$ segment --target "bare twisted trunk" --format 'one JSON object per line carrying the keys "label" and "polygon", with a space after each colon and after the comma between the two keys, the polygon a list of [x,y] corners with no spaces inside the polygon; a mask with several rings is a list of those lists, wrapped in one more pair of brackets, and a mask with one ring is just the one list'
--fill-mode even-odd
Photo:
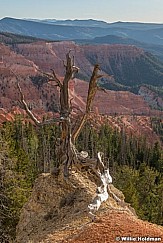
{"label": "bare twisted trunk", "polygon": [[19,82],[19,78],[17,77],[18,84],[18,89],[20,93],[21,97],[21,102],[30,118],[34,121],[36,125],[41,126],[45,124],[55,122],[59,122],[61,129],[61,134],[60,138],[58,138],[56,143],[57,159],[60,165],[63,165],[63,169],[64,177],[68,179],[70,169],[72,165],[76,166],[79,170],[84,167],[89,168],[96,177],[96,181],[98,181],[97,194],[92,203],[88,207],[90,216],[93,216],[94,214],[99,208],[102,202],[108,200],[108,184],[112,183],[112,179],[109,173],[109,169],[102,160],[102,153],[99,151],[96,158],[90,158],[87,152],[83,151],[79,152],[75,146],[75,142],[83,127],[87,120],[91,110],[93,101],[95,96],[98,89],[97,80],[103,76],[98,74],[99,70],[100,70],[99,65],[95,65],[90,79],[88,92],[86,104],[86,110],[78,124],[73,128],[73,120],[71,116],[72,107],[71,107],[69,95],[69,81],[74,78],[74,75],[78,72],[79,68],[75,66],[74,62],[74,58],[70,58],[70,51],[66,56],[66,66],[65,64],[66,73],[63,82],[58,79],[53,69],[51,74],[43,74],[48,77],[50,81],[54,81],[60,90],[60,118],[53,120],[49,120],[42,122],[38,121],[34,115],[29,109],[23,95]]}

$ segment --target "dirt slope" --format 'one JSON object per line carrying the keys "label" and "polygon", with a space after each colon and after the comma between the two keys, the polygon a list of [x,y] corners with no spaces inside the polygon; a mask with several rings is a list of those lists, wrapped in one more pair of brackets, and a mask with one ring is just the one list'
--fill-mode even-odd
{"label": "dirt slope", "polygon": [[88,204],[91,203],[95,195],[96,189],[95,183],[89,179],[87,174],[73,171],[69,179],[65,181],[61,173],[57,176],[49,174],[43,174],[36,180],[30,200],[26,204],[23,208],[17,228],[17,234],[16,243],[76,243],[82,242],[91,243],[103,243],[116,242],[115,238],[118,236],[147,236],[154,237],[152,236],[163,237],[163,228],[143,221],[139,220],[135,214],[135,212],[129,205],[125,203],[123,194],[113,186],[111,187],[114,192],[123,201],[119,206],[111,196],[106,203],[103,203],[97,215],[96,221],[92,222],[88,215]]}
{"label": "dirt slope", "polygon": [[[61,242],[68,243],[85,243],[105,243],[118,242],[118,241],[122,242],[124,237],[130,237],[130,238],[129,242],[133,242],[137,241],[133,238],[141,239],[137,237],[142,237],[142,240],[136,240],[144,242],[143,238],[148,237],[155,237],[157,241],[158,242],[163,242],[163,227],[162,227],[152,224],[143,221],[132,216],[126,212],[119,212],[116,210],[110,210],[110,211],[106,213],[100,218],[98,222],[93,223],[80,230],[75,234],[68,239]],[[55,242],[51,236],[50,242]],[[157,238],[161,238],[162,240],[158,239],[158,241]],[[127,240],[123,240],[126,242],[127,242]]]}

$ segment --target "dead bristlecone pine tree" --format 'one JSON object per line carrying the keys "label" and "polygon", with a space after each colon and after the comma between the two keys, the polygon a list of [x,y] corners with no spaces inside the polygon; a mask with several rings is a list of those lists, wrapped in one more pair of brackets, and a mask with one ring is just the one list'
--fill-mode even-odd
{"label": "dead bristlecone pine tree", "polygon": [[[107,200],[110,194],[115,198],[117,202],[121,201],[111,190],[109,186],[112,182],[112,178],[110,175],[108,165],[102,160],[103,154],[102,152],[98,152],[96,158],[90,158],[90,157],[87,151],[81,151],[79,152],[75,146],[75,142],[79,134],[87,120],[89,116],[96,93],[98,89],[101,90],[98,86],[97,82],[103,75],[99,74],[100,68],[98,64],[95,65],[90,79],[87,98],[85,111],[78,123],[74,125],[74,119],[72,113],[72,109],[71,101],[69,95],[69,81],[75,78],[75,74],[79,72],[79,68],[75,66],[74,57],[71,57],[70,52],[66,54],[66,61],[64,65],[65,69],[65,75],[63,81],[58,78],[54,70],[50,73],[41,73],[48,78],[49,81],[55,82],[55,85],[59,88],[60,92],[60,108],[59,112],[60,114],[59,118],[50,120],[40,121],[38,120],[29,108],[26,102],[19,81],[20,79],[17,75],[17,85],[20,95],[20,101],[29,116],[37,126],[42,126],[46,124],[58,123],[61,128],[61,136],[57,140],[55,145],[56,147],[56,153],[57,159],[61,169],[63,169],[64,178],[68,179],[72,166],[74,166],[79,170],[84,167],[90,170],[95,177],[96,177],[95,181],[97,181],[97,192],[96,196],[93,201],[88,207],[89,211],[89,215],[94,219],[94,214],[99,208],[102,202]],[[60,170],[56,167],[52,173],[57,176]]]}

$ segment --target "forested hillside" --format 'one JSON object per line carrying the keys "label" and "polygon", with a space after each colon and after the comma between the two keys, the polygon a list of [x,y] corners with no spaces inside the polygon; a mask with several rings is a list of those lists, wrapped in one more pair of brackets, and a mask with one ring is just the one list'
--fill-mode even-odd
{"label": "forested hillside", "polygon": [[6,32],[0,32],[0,43],[7,44],[7,45],[11,45],[23,43],[30,43],[38,41],[43,41],[43,39],[41,39],[29,36],[26,36],[15,34],[10,33]]}
{"label": "forested hillside", "polygon": [[[79,151],[84,149],[89,152],[92,158],[99,150],[104,152],[105,156],[109,158],[109,162],[114,183],[124,194],[126,198],[126,202],[129,202],[135,209],[140,218],[159,224],[163,224],[162,219],[163,212],[162,205],[162,198],[163,180],[162,176],[163,168],[163,152],[161,146],[157,143],[152,147],[147,144],[145,138],[137,138],[133,136],[127,136],[124,130],[120,132],[107,125],[102,125],[98,131],[88,123],[84,128],[78,139],[77,144]],[[0,130],[1,136],[0,146],[1,146],[0,166],[1,180],[1,191],[2,199],[0,213],[2,218],[1,239],[10,237],[13,238],[15,234],[15,227],[18,221],[21,208],[28,199],[35,179],[37,175],[43,172],[49,172],[53,173],[54,168],[58,167],[59,165],[56,159],[56,155],[55,142],[60,133],[59,127],[52,125],[47,125],[39,129],[29,123],[22,122],[19,116],[14,123],[7,122]],[[162,127],[157,130],[162,134]],[[156,119],[153,123],[156,124]]]}

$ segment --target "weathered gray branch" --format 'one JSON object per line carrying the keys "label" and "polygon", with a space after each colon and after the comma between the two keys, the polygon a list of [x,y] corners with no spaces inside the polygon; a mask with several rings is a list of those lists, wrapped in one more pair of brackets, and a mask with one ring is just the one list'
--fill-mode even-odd
{"label": "weathered gray branch", "polygon": [[33,120],[36,125],[40,126],[42,124],[40,122],[29,109],[27,104],[24,99],[24,96],[21,89],[19,82],[17,80],[17,85],[19,92],[21,96],[21,103],[23,104],[24,108],[26,111],[29,117]]}
{"label": "weathered gray branch", "polygon": [[72,140],[74,143],[84,125],[86,121],[91,110],[93,101],[95,97],[98,88],[97,83],[98,79],[102,77],[104,75],[99,75],[98,72],[100,69],[98,64],[97,63],[94,67],[94,69],[89,83],[89,87],[88,92],[86,104],[86,109],[85,113],[82,118],[77,127],[75,127],[74,131],[72,133]]}

